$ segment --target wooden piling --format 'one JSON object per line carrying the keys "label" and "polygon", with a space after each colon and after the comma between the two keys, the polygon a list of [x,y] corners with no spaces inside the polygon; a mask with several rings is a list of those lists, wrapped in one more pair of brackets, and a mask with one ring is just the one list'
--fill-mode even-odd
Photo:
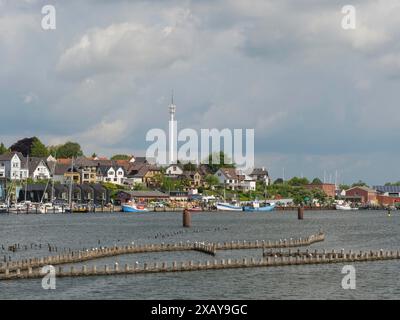
{"label": "wooden piling", "polygon": [[191,227],[191,212],[190,214],[189,210],[185,209],[183,212],[183,227],[187,227],[187,228]]}
{"label": "wooden piling", "polygon": [[298,208],[298,220],[303,220],[304,218],[304,207],[300,206]]}

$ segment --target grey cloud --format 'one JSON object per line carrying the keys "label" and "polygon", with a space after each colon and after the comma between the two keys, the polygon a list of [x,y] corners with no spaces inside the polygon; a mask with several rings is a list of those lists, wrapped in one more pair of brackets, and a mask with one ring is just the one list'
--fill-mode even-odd
{"label": "grey cloud", "polygon": [[109,155],[115,152],[133,152],[146,149],[145,134],[151,127],[167,128],[167,110],[171,89],[175,90],[180,128],[256,128],[256,158],[259,165],[268,165],[274,176],[279,176],[283,163],[288,174],[320,176],[323,170],[341,170],[348,180],[363,178],[370,181],[398,180],[396,159],[400,155],[392,143],[399,139],[398,122],[400,112],[397,106],[399,73],[399,21],[396,17],[396,1],[352,1],[359,13],[360,29],[346,34],[340,27],[341,1],[249,1],[86,1],[54,1],[57,11],[57,31],[45,32],[40,29],[40,2],[1,1],[0,27],[10,31],[0,34],[0,58],[2,65],[0,72],[1,118],[0,139],[8,142],[26,135],[41,135],[47,144],[72,138],[81,141],[87,152]]}

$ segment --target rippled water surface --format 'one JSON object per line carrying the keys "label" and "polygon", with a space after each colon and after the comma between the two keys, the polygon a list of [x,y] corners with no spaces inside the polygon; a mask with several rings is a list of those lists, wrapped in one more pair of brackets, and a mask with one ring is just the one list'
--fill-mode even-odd
{"label": "rippled water surface", "polygon": [[[368,211],[350,212],[322,211],[318,212],[306,212],[304,221],[298,221],[296,212],[248,213],[204,213],[192,215],[192,229],[182,229],[182,215],[177,213],[120,214],[10,215],[0,214],[0,260],[10,257],[14,259],[49,255],[47,244],[57,247],[59,251],[66,249],[78,249],[135,243],[152,243],[184,241],[207,241],[220,242],[236,240],[273,240],[302,237],[323,230],[326,235],[326,241],[312,245],[309,249],[351,249],[355,250],[378,249],[400,250],[400,213],[396,212],[389,217],[382,211]],[[399,279],[400,261],[391,261],[360,263],[356,264],[356,290],[344,290],[341,286],[343,277],[341,264],[222,270],[177,273],[57,279],[56,290],[43,290],[41,284],[41,279],[23,280],[0,282],[0,299],[7,299],[400,299],[400,284]],[[177,252],[128,255],[90,261],[87,265],[97,264],[98,268],[117,262],[121,264],[152,261],[203,261],[214,258],[198,252]],[[216,259],[248,257],[261,257],[261,250],[217,251]],[[15,253],[8,252],[6,247],[15,243],[28,246],[28,250],[22,249]]]}

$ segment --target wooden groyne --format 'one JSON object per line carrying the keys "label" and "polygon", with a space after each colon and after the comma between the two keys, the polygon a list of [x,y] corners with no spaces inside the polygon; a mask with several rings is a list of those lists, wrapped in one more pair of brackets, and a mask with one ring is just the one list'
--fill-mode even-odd
{"label": "wooden groyne", "polygon": [[135,244],[124,246],[117,246],[106,248],[105,247],[89,249],[85,251],[74,251],[70,253],[61,254],[38,258],[22,259],[24,260],[2,263],[0,266],[0,273],[4,273],[6,269],[10,271],[17,270],[26,270],[29,268],[38,268],[47,265],[56,265],[78,263],[103,258],[127,254],[180,251],[188,251],[192,250],[212,255],[215,255],[217,250],[232,250],[255,249],[272,249],[308,246],[316,242],[324,241],[325,237],[324,233],[321,232],[315,235],[311,235],[305,238],[273,241],[258,240],[254,241],[235,241],[220,243],[204,243],[200,242],[190,243],[177,243],[167,244],[163,243],[159,244],[149,244],[139,245]]}
{"label": "wooden groyne", "polygon": [[[127,264],[122,268],[116,262],[112,268],[106,265],[99,268],[95,265],[89,268],[85,265],[78,269],[72,265],[68,270],[64,270],[62,266],[55,270],[56,277],[71,277],[94,276],[120,275],[158,273],[198,271],[228,269],[243,268],[278,267],[297,265],[311,265],[341,263],[350,263],[391,260],[400,259],[400,251],[361,251],[357,253],[351,251],[338,253],[336,252],[327,253],[325,249],[324,251],[305,254],[291,255],[286,256],[284,255],[269,257],[263,257],[260,259],[250,258],[236,259],[210,260],[197,262],[191,261],[177,263],[175,260],[172,264],[166,262],[147,264],[149,263],[131,265]],[[11,272],[7,268],[0,276],[0,280],[25,279],[41,278],[45,275],[39,270],[34,270],[31,268],[23,272],[19,268],[15,272]]]}

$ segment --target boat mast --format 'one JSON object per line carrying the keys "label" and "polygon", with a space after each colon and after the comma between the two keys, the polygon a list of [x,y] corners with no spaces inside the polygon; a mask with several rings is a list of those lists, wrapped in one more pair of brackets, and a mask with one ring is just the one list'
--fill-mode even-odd
{"label": "boat mast", "polygon": [[[51,179],[52,183],[51,196],[51,201],[53,204],[54,198],[54,179],[56,164],[57,161],[55,161],[53,167],[53,169]],[[54,158],[56,159],[56,151],[55,154]]]}
{"label": "boat mast", "polygon": [[226,183],[224,179],[224,203],[226,200],[226,184],[225,186]]}
{"label": "boat mast", "polygon": [[47,181],[45,189],[42,196],[40,204],[41,203],[42,205],[44,197],[46,193],[48,187],[49,181]]}
{"label": "boat mast", "polygon": [[70,178],[69,195],[69,205],[71,211],[72,209],[72,192],[73,176],[74,159],[72,156],[71,165],[71,174]]}
{"label": "boat mast", "polygon": [[27,186],[28,182],[29,170],[29,154],[27,154],[26,169],[28,170],[28,174],[25,180],[25,185],[24,200],[26,203],[27,197]]}

